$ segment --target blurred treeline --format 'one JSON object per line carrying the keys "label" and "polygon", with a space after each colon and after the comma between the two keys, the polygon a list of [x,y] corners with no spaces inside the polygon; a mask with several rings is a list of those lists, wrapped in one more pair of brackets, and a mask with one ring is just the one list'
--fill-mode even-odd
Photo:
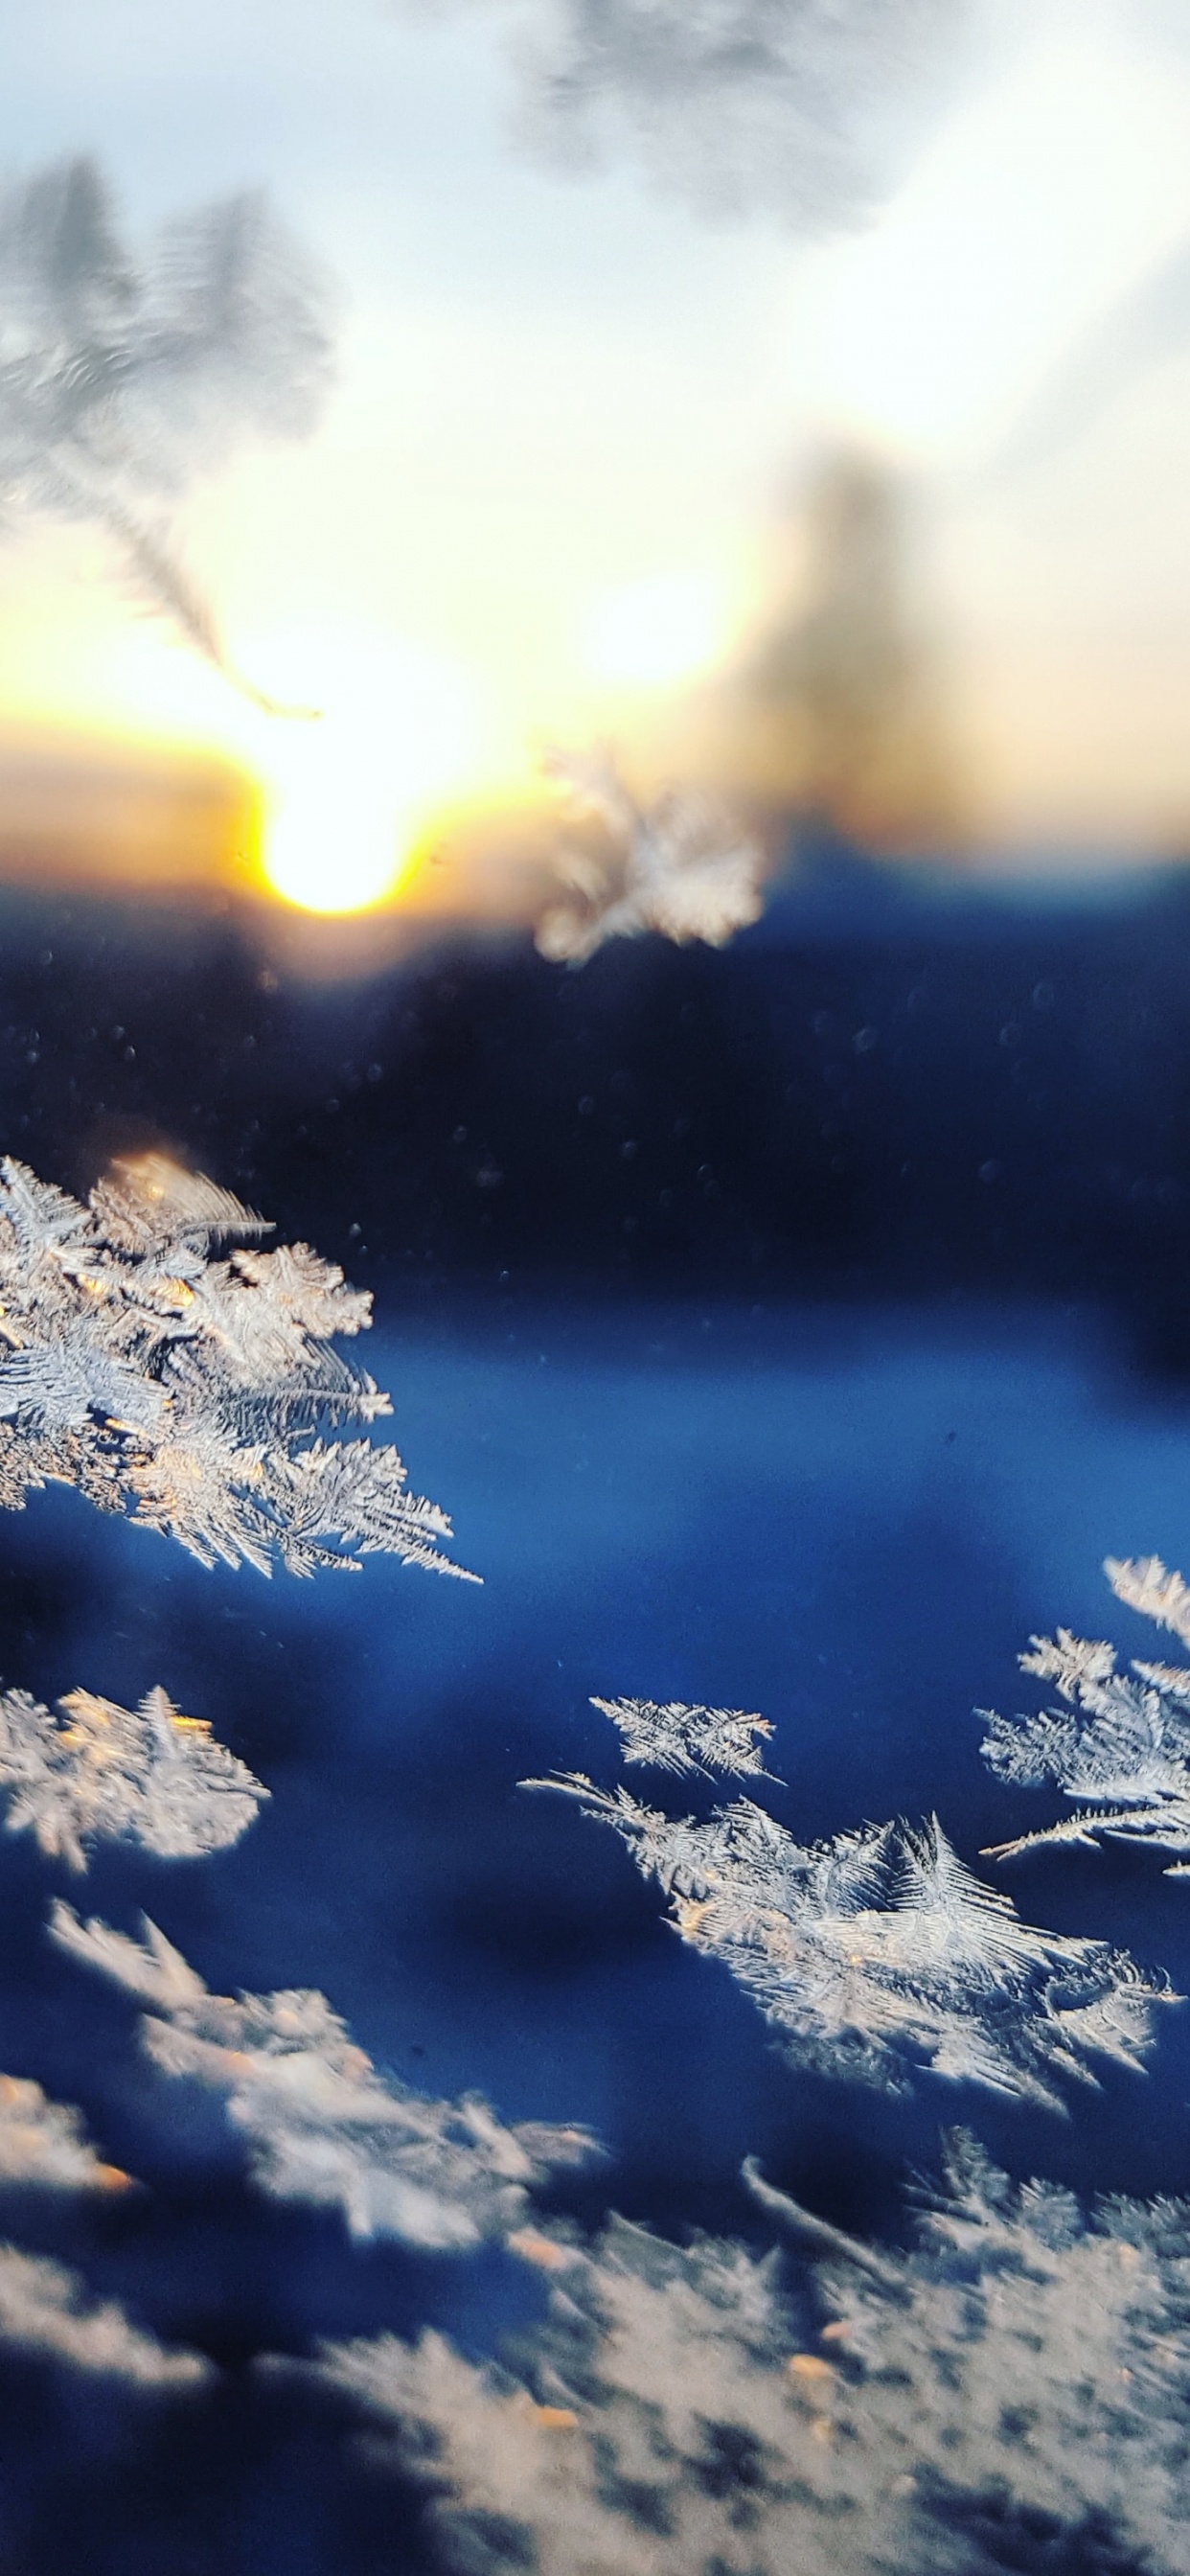
{"label": "blurred treeline", "polygon": [[666,712],[658,738],[672,766],[699,770],[760,808],[825,824],[874,852],[958,854],[973,819],[943,635],[932,606],[924,557],[924,497],[875,456],[842,448],[826,451],[808,474],[798,477],[768,534],[768,602],[726,669]]}
{"label": "blurred treeline", "polygon": [[1155,1357],[1190,1359],[1190,884],[1180,873],[1045,901],[971,889],[939,899],[834,846],[774,897],[764,921],[720,953],[647,939],[611,944],[578,974],[537,958],[525,932],[457,933],[411,958],[336,984],[305,981],[268,948],[276,914],[42,900],[9,892],[0,924],[0,1142],[51,1178],[86,1185],[111,1152],[155,1142],[205,1168],[395,1301],[451,1283],[583,1285],[699,1295],[1026,1296],[1112,1300],[1131,1315]]}

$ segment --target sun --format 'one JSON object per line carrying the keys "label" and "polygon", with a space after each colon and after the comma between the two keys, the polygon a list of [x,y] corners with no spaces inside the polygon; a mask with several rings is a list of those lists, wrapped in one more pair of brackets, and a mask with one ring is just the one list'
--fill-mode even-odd
{"label": "sun", "polygon": [[477,689],[459,665],[389,635],[325,625],[288,629],[284,637],[253,646],[252,672],[279,702],[313,711],[263,719],[255,755],[263,791],[262,868],[272,891],[300,908],[329,915],[364,910],[391,897],[416,859],[417,846],[436,808],[470,784],[480,755],[482,723]]}
{"label": "sun", "polygon": [[351,730],[324,716],[302,727],[302,738],[286,743],[283,755],[269,763],[272,773],[265,785],[261,856],[264,873],[273,891],[301,909],[330,914],[366,909],[395,892],[412,854],[415,820],[385,759],[378,757],[374,743],[360,741]]}

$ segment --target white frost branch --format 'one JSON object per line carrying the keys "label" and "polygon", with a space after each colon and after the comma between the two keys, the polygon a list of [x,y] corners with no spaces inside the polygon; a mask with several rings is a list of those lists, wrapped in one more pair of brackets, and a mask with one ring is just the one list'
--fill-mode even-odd
{"label": "white frost branch", "polygon": [[773,1723],[759,1715],[677,1703],[661,1704],[632,1699],[606,1700],[594,1697],[591,1704],[610,1719],[620,1734],[625,1765],[641,1764],[675,1773],[701,1772],[740,1776],[765,1773],[763,1746],[754,1740],[769,1738]]}
{"label": "white frost branch", "polygon": [[755,1802],[741,1798],[704,1821],[672,1818],[576,1774],[522,1785],[560,1791],[619,1834],[643,1876],[657,1879],[670,1901],[670,1919],[684,1942],[725,1964],[777,2030],[791,2061],[891,2090],[901,2089],[922,2069],[1062,2111],[1062,2083],[1096,2081],[1088,2060],[1098,2056],[1138,2069],[1151,2042],[1155,2007],[1172,1999],[1163,1980],[1143,1973],[1129,1955],[1100,1942],[1049,1933],[1023,1923],[1006,1897],[972,1877],[933,1817],[916,1829],[901,1821],[862,1827],[804,1848]]}
{"label": "white frost branch", "polygon": [[392,1409],[373,1379],[331,1349],[332,1337],[354,1336],[370,1324],[371,1297],[346,1287],[342,1273],[301,1244],[216,1258],[213,1247],[231,1237],[259,1238],[272,1228],[221,1188],[154,1154],[116,1165],[83,1205],[10,1159],[0,1164],[0,1507],[23,1508],[27,1493],[52,1480],[75,1485],[98,1506],[175,1537],[205,1565],[248,1563],[267,1575],[276,1561],[298,1575],[355,1565],[367,1553],[384,1552],[443,1573],[462,1574],[436,1547],[452,1533],[443,1511],[406,1491],[406,1471],[395,1447],[317,1437],[321,1425],[372,1422]]}
{"label": "white frost branch", "polygon": [[478,2576],[530,2566],[541,2576],[693,2576],[886,2576],[890,2568],[990,2576],[1006,2568],[1151,2569],[1154,2576],[1185,2576],[1190,2564],[1190,2350],[1185,2291],[1190,2203],[1107,2202],[1088,2215],[1068,2192],[1046,2182],[1012,2186],[969,2137],[950,2139],[945,2173],[909,2250],[866,2248],[761,2183],[761,2204],[795,2248],[795,2259],[705,2237],[682,2249],[613,2217],[588,2249],[542,2239],[542,2266],[557,2275],[548,2317],[519,2363],[524,2376],[472,2363],[434,2333],[412,2346],[391,2335],[323,2346],[322,2369],[430,2498],[428,2521],[437,2563]]}
{"label": "white frost branch", "polygon": [[248,2140],[254,2178],[271,2196],[337,2207],[355,2236],[389,2235],[428,2249],[460,2252],[517,2228],[525,2214],[529,2194],[554,2168],[586,2162],[596,2150],[587,2131],[530,2123],[505,2126],[480,2096],[438,2101],[380,2074],[320,1993],[305,1991],[214,1997],[155,1927],[146,1921],[140,1944],[94,1920],[84,1925],[70,1907],[59,1902],[51,1914],[51,1936],[67,1951],[151,2005],[142,2034],[149,2054],[165,2073],[198,2081],[225,2094],[231,2119]]}
{"label": "white frost branch", "polygon": [[1105,1571],[1117,1597],[1141,1614],[1172,1630],[1185,1645],[1190,1646],[1190,1589],[1177,1571],[1168,1571],[1157,1556],[1141,1560],[1105,1559]]}
{"label": "white frost branch", "polygon": [[870,216],[904,172],[947,95],[972,11],[970,0],[523,0],[500,15],[511,19],[523,95],[517,130],[547,161],[568,174],[627,152],[652,180],[715,219],[763,209],[806,237],[849,229]]}
{"label": "white frost branch", "polygon": [[[1070,1817],[992,1848],[991,1856],[1004,1859],[1047,1845],[1069,1843],[1095,1848],[1102,1838],[1143,1843],[1176,1856],[1164,1874],[1190,1877],[1190,1668],[1133,1661],[1130,1675],[1118,1671],[1114,1647],[1104,1641],[1086,1641],[1059,1627],[1055,1639],[1034,1637],[1019,1659],[1023,1671],[1054,1684],[1065,1706],[1011,1719],[992,1711],[978,1711],[987,1724],[982,1757],[1005,1783],[1034,1786],[1051,1780],[1068,1798],[1094,1801]],[[1108,1559],[1104,1568],[1119,1599],[1190,1643],[1190,1589],[1156,1557],[1137,1562]]]}
{"label": "white frost branch", "polygon": [[50,2100],[36,2082],[0,2074],[0,2183],[31,2183],[56,2189],[116,2192],[131,2188],[131,2176],[100,2158],[88,2138],[80,2115],[73,2107]]}
{"label": "white frost branch", "polygon": [[545,957],[579,967],[608,939],[652,930],[680,945],[696,940],[718,948],[761,915],[764,853],[715,797],[695,791],[670,791],[646,811],[633,802],[607,750],[581,755],[550,752],[545,765],[566,792],[576,817],[593,816],[605,829],[602,851],[566,847],[557,862],[566,890],[564,901],[545,912],[536,934],[536,946]]}
{"label": "white frost branch", "polygon": [[151,1690],[135,1712],[78,1689],[60,1701],[58,1717],[21,1690],[0,1695],[0,1787],[11,1791],[5,1827],[11,1832],[31,1829],[46,1856],[63,1858],[77,1872],[87,1868],[86,1843],[111,1839],[128,1840],[164,1859],[196,1857],[234,1844],[254,1821],[259,1804],[269,1794],[247,1767],[214,1739],[206,1722],[180,1715],[160,1687]]}
{"label": "white frost branch", "polygon": [[123,2380],[138,2388],[167,2390],[196,2387],[210,2376],[211,2364],[195,2352],[162,2344],[155,2336],[134,2324],[118,2301],[92,2301],[78,2274],[50,2260],[0,2244],[0,2340],[24,2351],[46,2355],[84,2372]]}

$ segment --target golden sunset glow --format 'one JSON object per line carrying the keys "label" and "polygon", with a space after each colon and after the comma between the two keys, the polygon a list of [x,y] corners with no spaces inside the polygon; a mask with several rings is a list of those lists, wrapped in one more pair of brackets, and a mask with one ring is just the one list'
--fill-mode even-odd
{"label": "golden sunset glow", "polygon": [[272,891],[303,909],[332,915],[362,910],[394,894],[439,803],[463,790],[475,776],[485,748],[479,692],[462,667],[384,633],[329,622],[288,627],[283,635],[253,639],[248,647],[253,680],[293,714],[265,715],[253,724],[253,760],[263,796],[261,863]]}
{"label": "golden sunset glow", "polygon": [[[739,684],[806,606],[808,497],[822,455],[854,450],[902,485],[922,607],[942,667],[969,844],[989,851],[1112,839],[1138,853],[1181,838],[1190,798],[1185,706],[1190,680],[1190,517],[1181,430],[1190,378],[1184,311],[1190,244],[1190,61],[1177,0],[1050,0],[1008,8],[869,220],[806,236],[759,207],[747,222],[711,227],[679,197],[605,174],[563,190],[514,151],[480,76],[462,148],[454,38],[407,10],[359,21],[345,53],[328,18],[291,16],[263,93],[339,102],[317,148],[298,111],[258,118],[250,168],[190,149],[190,83],[177,83],[177,26],[130,0],[138,51],[197,200],[246,179],[308,223],[311,250],[343,289],[333,390],[311,435],[217,448],[162,506],[166,550],[248,688],[322,712],[305,724],[254,707],[129,558],[115,523],[38,508],[6,522],[0,649],[0,875],[252,891],[313,914],[428,908],[517,916],[552,845],[536,767],[542,747],[608,741],[646,782],[686,776],[764,800],[794,793],[800,754],[785,714]],[[14,153],[43,130],[66,152],[89,127],[91,87],[66,91],[51,14],[25,13],[11,102]],[[133,236],[172,214],[175,197],[148,112],[110,173]],[[227,46],[249,80],[244,21],[228,12]],[[375,131],[355,113],[362,95],[388,101]],[[89,43],[94,14],[60,0]],[[330,131],[354,138],[341,163],[324,145]]]}

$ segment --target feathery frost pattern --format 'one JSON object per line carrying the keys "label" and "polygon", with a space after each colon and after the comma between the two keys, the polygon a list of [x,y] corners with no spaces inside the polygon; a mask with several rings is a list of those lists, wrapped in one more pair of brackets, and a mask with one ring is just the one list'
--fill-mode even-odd
{"label": "feathery frost pattern", "polygon": [[755,1738],[767,1739],[773,1733],[772,1723],[759,1715],[677,1703],[661,1704],[632,1699],[606,1700],[594,1697],[591,1703],[612,1721],[619,1733],[625,1765],[645,1765],[677,1774],[695,1772],[741,1776],[765,1773],[763,1746]]}
{"label": "feathery frost pattern", "polygon": [[169,508],[191,477],[245,431],[296,433],[311,425],[330,359],[323,294],[304,259],[252,193],[209,207],[166,230],[139,271],[118,235],[107,190],[94,162],[80,159],[49,167],[0,197],[0,503],[97,526],[107,535],[140,595],[171,619],[190,644],[259,705],[278,711],[231,668],[211,613],[183,570],[171,534]]}
{"label": "feathery frost pattern", "polygon": [[154,2335],[134,2324],[118,2301],[93,2301],[77,2273],[53,2261],[0,2244],[0,2340],[21,2350],[49,2357],[82,2372],[113,2378],[144,2390],[178,2390],[196,2387],[210,2376],[211,2364],[198,2353],[162,2344]]}
{"label": "feathery frost pattern", "polygon": [[0,2184],[31,2183],[52,2189],[118,2191],[131,2187],[131,2177],[120,2168],[101,2160],[88,2138],[80,2115],[74,2107],[50,2100],[36,2082],[0,2074]]}
{"label": "feathery frost pattern", "polygon": [[1165,1983],[1102,1942],[1048,1933],[1023,1923],[1002,1893],[983,1884],[963,1865],[934,1817],[915,1829],[901,1820],[858,1828],[806,1847],[752,1800],[742,1797],[704,1821],[672,1818],[635,1800],[623,1787],[605,1792],[581,1773],[523,1783],[573,1797],[586,1814],[616,1830],[643,1875],[657,1879],[670,1901],[670,1920],[686,1943],[725,1964],[775,2027],[792,2061],[889,2090],[903,2089],[917,2071],[977,2083],[1052,2109],[1063,2110],[1062,2082],[1096,2080],[1088,2060],[1098,2055],[1136,2069],[1151,2042],[1155,2006],[1173,1999]]}
{"label": "feathery frost pattern", "polygon": [[1106,1559],[1104,1569],[1114,1592],[1128,1606],[1176,1634],[1190,1648],[1190,1591],[1179,1572],[1167,1570],[1159,1557],[1153,1556],[1142,1560]]}
{"label": "feathery frost pattern", "polygon": [[323,1422],[369,1423],[392,1410],[386,1394],[329,1347],[332,1336],[354,1336],[370,1324],[371,1297],[346,1287],[341,1272],[301,1244],[213,1257],[213,1245],[234,1237],[257,1239],[273,1230],[229,1193],[155,1155],[116,1165],[83,1205],[9,1159],[0,1168],[0,1507],[22,1508],[27,1494],[52,1480],[74,1485],[99,1506],[176,1538],[205,1565],[246,1563],[268,1575],[275,1560],[297,1575],[355,1564],[366,1553],[385,1552],[436,1571],[462,1574],[434,1545],[452,1534],[443,1511],[406,1491],[406,1470],[394,1447],[316,1437]]}
{"label": "feathery frost pattern", "polygon": [[536,0],[516,13],[517,59],[527,92],[518,127],[566,173],[627,146],[653,179],[717,217],[759,207],[771,209],[800,233],[812,235],[854,225],[872,210],[909,162],[911,146],[936,111],[940,81],[971,12],[968,0]]}
{"label": "feathery frost pattern", "polygon": [[1105,2203],[1088,2216],[1068,2193],[1044,2182],[1016,2188],[960,2133],[910,2252],[865,2247],[750,2177],[800,2259],[708,2238],[682,2250],[613,2217],[588,2251],[557,2236],[539,2240],[539,2259],[558,2281],[522,2378],[472,2364],[432,2332],[413,2347],[392,2335],[323,2347],[322,2370],[391,2442],[395,2462],[425,2489],[438,2562],[461,2576],[532,2567],[542,2576],[692,2576],[885,2576],[889,2568],[928,2568],[944,2576],[989,2576],[1011,2565],[1187,2576],[1190,2557],[1190,2203]]}
{"label": "feathery frost pattern", "polygon": [[[0,2242],[0,2345],[51,2359],[74,2370],[111,2378],[141,2390],[194,2388],[210,2376],[210,2365],[200,2354],[162,2344],[155,2336],[134,2324],[118,2300],[92,2300],[78,2272]],[[131,2174],[99,2158],[78,2110],[49,2099],[37,2082],[4,2075],[0,2076],[0,2187],[30,2186],[55,2192],[113,2194],[136,2189]]]}
{"label": "feathery frost pattern", "polygon": [[80,1873],[87,1867],[87,1842],[123,1838],[166,1859],[197,1857],[234,1844],[254,1821],[259,1804],[269,1793],[244,1764],[213,1738],[208,1723],[180,1715],[161,1688],[155,1687],[134,1713],[80,1689],[60,1701],[58,1718],[21,1690],[0,1695],[0,1786],[12,1792],[5,1822],[8,1831],[32,1830],[46,1857],[60,1857]]}
{"label": "feathery frost pattern", "polygon": [[[1019,1659],[1022,1670],[1054,1686],[1064,1706],[1010,1719],[988,1710],[979,1712],[988,1725],[982,1752],[990,1768],[1007,1784],[1032,1786],[1051,1781],[1069,1798],[1094,1801],[1055,1823],[991,1848],[989,1856],[1005,1859],[1049,1844],[1073,1843],[1096,1849],[1101,1838],[1145,1843],[1161,1851],[1190,1856],[1190,1668],[1133,1660],[1130,1676],[1118,1670],[1115,1650],[1109,1642],[1082,1640],[1060,1627],[1054,1639],[1035,1637]],[[1190,1643],[1190,1589],[1155,1557],[1140,1561],[1107,1559],[1105,1571],[1119,1599]],[[1190,1878],[1190,1857],[1172,1860],[1165,1875]]]}
{"label": "feathery frost pattern", "polygon": [[321,1993],[305,1991],[214,1997],[184,1959],[147,1920],[139,1943],[58,1903],[51,1918],[52,1937],[64,1949],[151,2006],[142,2026],[145,2049],[162,2072],[198,2081],[226,2094],[229,2116],[248,2140],[254,2177],[274,2197],[337,2207],[355,2236],[389,2235],[430,2250],[465,2251],[520,2226],[530,2191],[555,2168],[584,2163],[598,2150],[588,2131],[530,2123],[506,2127],[479,2095],[438,2101],[379,2075]]}
{"label": "feathery frost pattern", "polygon": [[634,803],[607,750],[580,755],[553,751],[544,765],[566,792],[576,819],[593,818],[604,828],[603,848],[563,847],[556,864],[566,890],[564,900],[544,913],[535,938],[540,953],[555,961],[580,966],[608,939],[655,931],[679,945],[696,940],[717,947],[761,915],[764,854],[717,799],[696,791],[669,791],[646,810]]}

